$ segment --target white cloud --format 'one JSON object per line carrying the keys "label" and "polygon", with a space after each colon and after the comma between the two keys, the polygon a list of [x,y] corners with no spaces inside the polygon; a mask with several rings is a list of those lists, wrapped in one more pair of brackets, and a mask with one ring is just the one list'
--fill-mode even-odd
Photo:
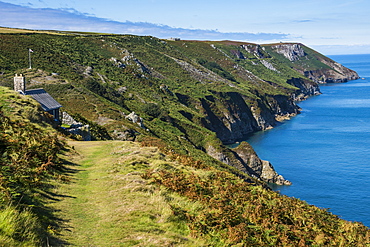
{"label": "white cloud", "polygon": [[95,32],[103,32],[124,34],[145,35],[155,36],[159,38],[178,37],[183,39],[216,40],[228,39],[233,40],[240,40],[254,42],[264,42],[281,40],[285,40],[289,34],[279,33],[259,33],[237,32],[220,32],[216,30],[188,29],[171,27],[166,25],[162,25],[144,22],[119,22],[96,17],[83,13],[71,8],[66,9],[36,8],[30,8],[2,2],[0,2],[0,26],[44,30],[84,31]]}
{"label": "white cloud", "polygon": [[[282,11],[274,11],[272,15],[277,12],[280,18],[255,18],[251,21],[243,21],[237,17],[223,16],[218,19],[219,26],[204,15],[203,19],[224,31],[210,28],[180,28],[146,22],[114,21],[109,19],[99,18],[91,14],[83,13],[73,8],[72,0],[67,0],[62,3],[56,0],[42,1],[38,4],[34,1],[32,6],[49,6],[54,1],[53,8],[30,8],[27,4],[12,0],[22,5],[21,6],[0,1],[0,26],[44,30],[54,30],[100,32],[123,34],[149,35],[161,38],[178,37],[182,39],[209,40],[229,40],[244,41],[256,43],[289,42],[299,42],[313,47],[323,54],[346,54],[365,53],[370,54],[370,45],[366,45],[370,39],[370,34],[368,30],[369,21],[359,12],[349,17],[336,12],[323,15],[292,12],[287,16]],[[193,22],[188,23],[187,27],[198,26],[199,20],[196,26]],[[237,31],[246,29],[255,31],[251,32]],[[226,28],[220,24],[231,26]],[[140,13],[146,16],[147,12]],[[126,12],[123,16],[129,17]],[[261,33],[257,30],[266,30]],[[91,4],[90,8],[96,6]],[[285,30],[279,32],[275,30]]]}

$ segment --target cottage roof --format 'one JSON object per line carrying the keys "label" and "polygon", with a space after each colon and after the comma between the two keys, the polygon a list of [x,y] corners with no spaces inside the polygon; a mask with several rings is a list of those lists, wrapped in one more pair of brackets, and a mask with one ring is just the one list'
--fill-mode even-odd
{"label": "cottage roof", "polygon": [[46,111],[48,111],[60,108],[61,107],[63,107],[43,89],[30,89],[32,90],[27,90],[25,91],[25,95],[29,95],[41,104],[42,108]]}

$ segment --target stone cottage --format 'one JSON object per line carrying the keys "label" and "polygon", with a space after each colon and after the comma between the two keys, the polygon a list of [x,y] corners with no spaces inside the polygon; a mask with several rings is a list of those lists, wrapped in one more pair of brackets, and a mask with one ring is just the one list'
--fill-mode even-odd
{"label": "stone cottage", "polygon": [[61,120],[60,112],[60,108],[63,106],[60,104],[42,88],[38,89],[36,89],[26,90],[26,80],[25,78],[21,73],[18,77],[17,73],[14,78],[14,90],[24,95],[28,95],[30,96],[38,102],[39,102],[44,111],[50,113],[53,117],[55,121],[60,122]]}

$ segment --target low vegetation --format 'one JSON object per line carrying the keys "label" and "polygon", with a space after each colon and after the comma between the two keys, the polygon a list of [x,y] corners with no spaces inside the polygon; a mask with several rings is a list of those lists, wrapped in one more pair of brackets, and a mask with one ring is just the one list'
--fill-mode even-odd
{"label": "low vegetation", "polygon": [[[32,32],[0,29],[0,85],[11,87],[14,73],[26,75],[28,88],[42,87],[63,105],[62,109],[79,121],[90,126],[95,142],[70,142],[68,146],[62,133],[52,128],[53,122],[37,103],[0,86],[0,242],[6,246],[61,246],[66,245],[93,246],[369,246],[369,229],[360,223],[344,221],[327,211],[272,191],[262,182],[206,154],[210,148],[225,161],[233,162],[232,150],[224,146],[217,132],[217,127],[232,128],[232,123],[249,114],[261,119],[272,126],[276,123],[275,115],[297,113],[291,95],[299,90],[287,82],[292,78],[309,80],[297,71],[308,69],[329,69],[318,59],[319,55],[304,46],[306,59],[291,63],[268,46],[258,47],[251,44],[226,41],[221,42],[167,41],[151,37],[81,33]],[[126,116],[133,112],[145,120],[142,126],[132,122]],[[33,69],[28,69],[28,48],[32,48]],[[250,45],[259,52],[246,51],[246,45]],[[263,128],[255,123],[249,132]],[[237,115],[242,104],[245,113]]]}
{"label": "low vegetation", "polygon": [[68,142],[74,150],[65,157],[69,162],[69,182],[56,186],[53,192],[63,198],[51,204],[59,212],[58,217],[69,220],[60,226],[59,234],[63,240],[74,246],[94,245],[99,246],[273,246],[368,246],[370,234],[367,228],[359,223],[353,223],[342,220],[323,209],[308,204],[300,200],[284,196],[253,183],[249,183],[228,172],[209,167],[187,156],[176,154],[164,155],[167,151],[161,143],[157,143],[161,148],[147,146],[153,144],[157,141],[152,139],[143,142],[144,147],[140,147],[138,143],[114,141],[92,142]]}
{"label": "low vegetation", "polygon": [[[168,201],[171,197],[175,203],[195,204],[168,191],[163,190],[154,184],[149,183],[141,176],[146,169],[166,166],[173,163],[154,147],[141,148],[137,143],[117,141],[99,142],[68,142],[76,151],[68,153],[66,158],[70,161],[70,165],[66,166],[70,169],[69,179],[71,181],[55,188],[54,193],[60,195],[64,195],[64,199],[52,203],[51,206],[60,212],[59,217],[68,220],[61,227],[59,233],[65,241],[73,246],[84,246],[88,245],[99,246],[199,246],[203,241],[191,237],[186,222],[175,218]],[[59,245],[57,241],[54,245]]]}
{"label": "low vegetation", "polygon": [[[267,189],[253,182],[247,182],[231,173],[212,168],[190,158],[182,155],[169,154],[172,159],[180,161],[179,165],[150,169],[142,176],[148,180],[182,196],[193,202],[200,203],[201,207],[192,208],[179,204],[169,202],[175,216],[184,220],[189,228],[192,236],[205,239],[210,246],[368,246],[370,242],[370,230],[360,223],[350,222],[340,219],[326,210],[318,208],[298,199],[287,197]],[[155,140],[142,142],[147,145],[153,145]],[[155,146],[161,146],[158,142]],[[161,150],[167,150],[162,146]]]}
{"label": "low vegetation", "polygon": [[[0,242],[5,243],[9,246],[37,246],[47,242],[49,235],[48,228],[54,223],[51,217],[47,217],[51,213],[44,205],[45,196],[48,192],[49,188],[49,180],[57,178],[62,171],[62,165],[58,157],[63,145],[57,136],[57,133],[51,127],[47,127],[47,122],[48,116],[45,116],[36,103],[29,99],[19,96],[14,93],[1,87],[0,92],[0,192]],[[41,126],[29,120],[37,121],[39,119],[45,120]]]}

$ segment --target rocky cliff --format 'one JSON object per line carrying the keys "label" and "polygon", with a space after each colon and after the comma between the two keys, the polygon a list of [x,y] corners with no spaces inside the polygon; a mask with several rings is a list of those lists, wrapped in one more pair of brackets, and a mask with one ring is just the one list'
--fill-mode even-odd
{"label": "rocky cliff", "polygon": [[[320,93],[317,83],[311,81],[307,79],[297,78],[292,78],[286,82],[298,88],[291,96],[281,95],[259,95],[258,100],[251,100],[236,92],[217,95],[222,101],[210,96],[201,100],[201,108],[205,116],[202,122],[203,126],[215,132],[220,140],[224,143],[231,143],[240,142],[247,139],[250,134],[257,131],[273,128],[278,122],[289,118],[299,114],[300,108],[296,105],[295,100],[301,100]],[[261,160],[248,143],[243,142],[236,148],[231,150],[231,152],[223,150],[218,152],[214,146],[208,146],[205,151],[214,158],[226,164],[231,165],[257,179],[270,183],[275,183],[279,185],[289,185],[292,183],[276,172],[270,162]]]}
{"label": "rocky cliff", "polygon": [[242,165],[246,167],[247,171],[251,176],[256,177],[268,183],[274,183],[280,185],[291,185],[291,182],[287,180],[281,175],[278,174],[273,167],[270,162],[266,161],[260,159],[251,146],[247,142],[242,142],[238,147],[233,149],[233,151],[237,158],[241,163]]}
{"label": "rocky cliff", "polygon": [[300,113],[300,109],[296,102],[321,93],[318,84],[308,79],[300,78],[291,78],[285,82],[297,88],[289,95],[269,95],[267,94],[261,95],[256,91],[257,98],[252,99],[240,93],[236,92],[218,93],[213,96],[208,96],[200,100],[200,109],[205,116],[202,122],[204,127],[215,132],[220,140],[224,143],[228,144],[246,140],[251,133],[272,128],[280,121],[288,119]]}
{"label": "rocky cliff", "polygon": [[306,56],[307,55],[303,48],[301,44],[278,44],[280,45],[275,45],[271,47],[278,53],[281,54],[291,62],[300,60],[301,58]]}
{"label": "rocky cliff", "polygon": [[[303,100],[308,97],[320,94],[319,83],[336,82],[344,82],[358,78],[357,73],[325,57],[318,56],[318,60],[324,64],[322,67],[314,71],[305,69],[307,68],[301,64],[294,69],[307,78],[293,77],[285,81],[296,88],[287,95],[261,95],[257,92],[254,93],[259,97],[256,99],[250,99],[239,93],[234,92],[221,95],[217,95],[223,100],[217,100],[213,97],[207,97],[201,100],[201,108],[205,117],[203,122],[205,127],[215,132],[220,140],[224,143],[233,143],[242,141],[247,139],[250,134],[257,131],[264,130],[274,127],[278,121],[285,120],[300,113],[300,109],[295,102]],[[292,183],[277,173],[270,162],[261,160],[249,144],[242,142],[242,144],[230,152],[216,152],[214,147],[210,146],[206,149],[209,155],[227,164],[234,166],[256,178],[269,183],[275,183],[281,185],[288,185]],[[272,50],[282,55],[291,62],[295,62],[299,63],[302,60],[313,60],[312,55],[305,51],[302,44],[280,44],[272,47]],[[242,45],[242,48],[251,53],[260,60],[271,57],[267,51],[258,45],[250,45]],[[232,51],[232,53],[240,59],[247,59],[247,56],[240,52]],[[278,71],[272,64],[270,68],[264,64],[269,70]]]}
{"label": "rocky cliff", "polygon": [[261,160],[251,146],[251,145],[246,142],[241,142],[236,148],[230,149],[225,147],[222,149],[218,149],[211,145],[208,145],[206,149],[208,155],[224,163],[234,167],[243,172],[258,180],[263,181],[267,183],[272,183],[280,185],[291,185],[292,183],[277,173],[271,163],[267,161]]}
{"label": "rocky cliff", "polygon": [[[287,59],[292,62],[296,66],[293,66],[297,71],[311,80],[317,83],[339,83],[346,82],[350,80],[354,80],[359,79],[358,74],[354,71],[350,69],[345,67],[329,58],[317,53],[312,55],[312,50],[308,49],[308,48],[301,44],[280,44],[276,45],[272,45],[271,47],[274,52],[281,54]],[[319,61],[323,64],[320,66],[315,66],[315,69],[310,69],[311,66],[306,66],[309,65],[308,60],[313,58]],[[308,54],[307,51],[311,51],[311,54]]]}
{"label": "rocky cliff", "polygon": [[330,69],[326,69],[314,70],[304,71],[304,75],[308,78],[318,83],[340,83],[347,82],[347,81],[359,79],[359,78],[358,74],[354,71],[347,68],[343,66],[342,65],[332,61],[322,61],[326,63],[327,63],[336,68],[335,70]]}

